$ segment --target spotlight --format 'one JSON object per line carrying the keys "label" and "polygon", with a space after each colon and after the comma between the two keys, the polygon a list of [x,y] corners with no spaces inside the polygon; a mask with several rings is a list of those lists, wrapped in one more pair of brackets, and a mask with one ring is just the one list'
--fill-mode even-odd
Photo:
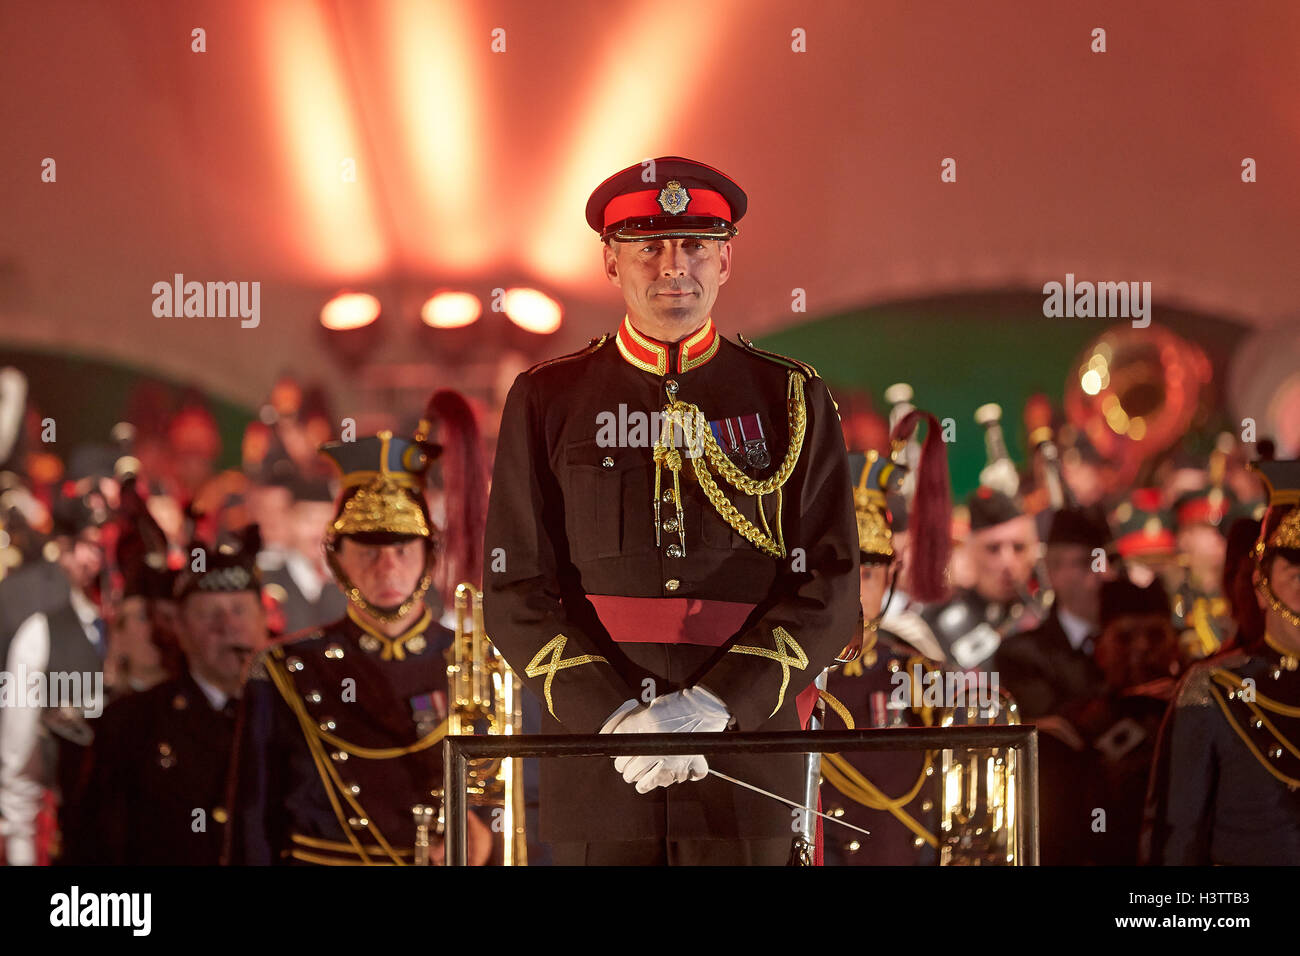
{"label": "spotlight", "polygon": [[562,309],[559,303],[538,290],[526,288],[512,288],[505,292],[502,301],[502,308],[513,323],[526,331],[543,335],[555,332],[560,326],[562,319]]}
{"label": "spotlight", "polygon": [[344,292],[335,296],[321,309],[320,318],[321,326],[332,331],[346,331],[358,329],[370,325],[379,317],[381,310],[379,300],[374,296],[366,293]]}
{"label": "spotlight", "polygon": [[478,320],[482,312],[482,306],[478,297],[468,292],[441,290],[430,297],[424,304],[421,310],[421,320],[430,327],[437,329],[455,329],[471,325]]}
{"label": "spotlight", "polygon": [[[378,344],[383,330],[376,322],[381,312],[380,301],[370,293],[340,292],[327,302],[320,311],[318,331],[324,341],[325,346],[344,367],[351,369],[360,366]],[[270,412],[277,419],[282,410],[274,407]]]}

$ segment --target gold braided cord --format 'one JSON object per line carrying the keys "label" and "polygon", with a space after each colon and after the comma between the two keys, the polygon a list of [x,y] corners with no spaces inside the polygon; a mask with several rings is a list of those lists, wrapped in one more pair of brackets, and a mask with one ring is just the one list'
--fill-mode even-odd
{"label": "gold braided cord", "polygon": [[330,857],[313,853],[309,851],[293,848],[290,853],[291,858],[318,865],[329,866],[388,866],[405,865],[367,859],[360,861],[336,857]]}
{"label": "gold braided cord", "polygon": [[[923,766],[913,786],[899,798],[891,799],[839,754],[823,754],[821,769],[825,780],[846,797],[870,809],[887,811],[932,847],[938,848],[938,839],[903,809],[915,798],[924,784],[933,760],[934,751],[925,751]],[[824,690],[821,694],[833,711],[839,715],[849,729],[856,729],[848,707]],[[922,720],[929,727],[932,723],[932,715],[927,708],[922,708]],[[873,632],[871,643],[863,651],[874,648],[878,636]],[[860,662],[857,670],[861,673]]]}
{"label": "gold braided cord", "polygon": [[[802,374],[791,371],[788,376],[787,397],[789,446],[779,468],[763,482],[749,478],[730,459],[718,444],[710,429],[693,424],[692,429],[700,433],[704,453],[690,459],[701,488],[712,506],[727,524],[759,550],[779,559],[786,556],[781,525],[782,503],[781,489],[789,479],[799,460],[806,432],[807,418]],[[664,407],[664,427],[655,449],[656,475],[656,503],[659,499],[659,466],[666,465],[673,471],[675,489],[681,456],[669,439],[674,422],[707,422],[697,405],[677,399]],[[759,500],[760,517],[766,528],[767,520],[762,508],[761,496],[775,493],[777,502],[775,534],[767,533],[748,520],[729,500],[712,475],[710,466],[736,490]]]}
{"label": "gold braided cord", "polygon": [[[790,443],[780,467],[768,479],[761,481],[749,478],[735,465],[718,444],[710,428],[703,432],[705,453],[709,461],[724,479],[736,490],[751,496],[770,494],[784,485],[797,465],[805,435],[807,422],[802,376],[792,371],[788,376],[787,403]],[[693,420],[703,420],[699,409],[689,403],[675,402],[686,410],[700,417]],[[697,474],[701,467],[697,464]]]}
{"label": "gold braided cord", "polygon": [[1292,791],[1300,787],[1300,781],[1285,774],[1275,768],[1258,749],[1232,714],[1229,706],[1217,687],[1212,684],[1210,688],[1211,694],[1233,730],[1259,764],[1265,768],[1273,777],[1286,784]]}
{"label": "gold braided cord", "polygon": [[370,864],[370,858],[353,832],[338,800],[337,794],[330,782],[319,743],[312,733],[316,726],[307,713],[301,700],[292,688],[292,683],[287,674],[281,671],[279,665],[268,656],[264,660],[266,672],[298,720],[311,757],[322,783],[323,788],[335,814],[341,830],[345,835],[363,864]]}
{"label": "gold braided cord", "polygon": [[447,734],[448,724],[445,719],[440,725],[428,734],[409,745],[401,747],[379,748],[368,748],[350,743],[313,725],[318,736],[332,747],[362,759],[386,760],[405,756],[425,750],[441,742]]}
{"label": "gold braided cord", "polygon": [[830,709],[838,715],[843,721],[849,730],[856,729],[855,724],[850,711],[847,706],[837,698],[824,689],[819,689],[819,697],[825,701]]}
{"label": "gold braided cord", "polygon": [[[346,843],[308,836],[297,833],[291,833],[290,838],[293,843],[303,846],[338,853],[346,853],[351,852],[351,847]],[[398,853],[404,857],[413,855],[413,849],[399,849]],[[376,846],[366,848],[373,853],[382,849]]]}
{"label": "gold braided cord", "polygon": [[[1255,695],[1255,703],[1268,711],[1288,717],[1300,717],[1300,707],[1291,706],[1275,701],[1256,690]],[[1222,668],[1214,668],[1211,673],[1212,680],[1230,691],[1240,690],[1243,685],[1242,679],[1232,672]]]}
{"label": "gold braided cord", "polygon": [[[889,798],[838,754],[823,754],[822,772],[826,781],[848,798],[870,809],[887,811],[933,848],[938,848],[938,839],[903,808],[915,798],[925,779],[924,769],[917,784],[910,792],[895,800]],[[932,753],[927,751],[925,757],[925,767],[930,767]]]}

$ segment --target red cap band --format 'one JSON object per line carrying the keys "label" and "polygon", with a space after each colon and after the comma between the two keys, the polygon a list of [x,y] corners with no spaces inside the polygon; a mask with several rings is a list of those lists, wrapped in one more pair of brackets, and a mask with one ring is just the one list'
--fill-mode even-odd
{"label": "red cap band", "polygon": [[[652,189],[618,195],[609,201],[604,210],[604,224],[605,228],[624,219],[668,215],[657,202],[661,190]],[[681,215],[719,217],[731,223],[731,209],[725,198],[717,191],[700,188],[690,188],[688,205]]]}

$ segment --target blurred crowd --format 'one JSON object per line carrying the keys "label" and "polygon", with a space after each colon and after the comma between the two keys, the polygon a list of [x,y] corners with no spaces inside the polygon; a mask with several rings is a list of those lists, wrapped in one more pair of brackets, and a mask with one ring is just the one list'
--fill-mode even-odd
{"label": "blurred crowd", "polygon": [[[1030,460],[1018,468],[993,440],[979,488],[952,512],[951,598],[923,604],[909,597],[907,508],[900,499],[892,510],[897,575],[881,610],[881,630],[940,669],[993,674],[1021,720],[1039,725],[1042,757],[1042,844],[1045,863],[1133,863],[1139,860],[1139,833],[1157,737],[1180,675],[1190,664],[1233,647],[1252,596],[1248,557],[1268,497],[1247,462],[1271,456],[1267,442],[1245,443],[1225,432],[1199,455],[1177,447],[1150,461],[1123,487],[1085,432],[1056,420],[1024,435]],[[236,667],[273,637],[336,620],[346,605],[326,566],[321,545],[338,487],[316,448],[335,434],[326,392],[284,377],[244,433],[239,468],[221,470],[219,429],[202,399],[143,386],[106,442],[70,449],[41,439],[47,423],[18,373],[5,369],[0,384],[0,658],[10,669],[25,652],[16,639],[33,614],[48,618],[44,666],[53,670],[59,615],[81,629],[103,670],[103,695],[108,703],[191,673],[214,707],[238,694]],[[76,831],[66,804],[87,784],[82,774],[94,724],[72,712],[43,715],[38,733],[47,739],[44,777],[33,773],[12,722],[0,717],[0,811],[11,862],[48,862],[61,854],[60,838]],[[182,609],[176,598],[196,543],[214,550],[248,525],[256,525],[264,631],[238,644],[241,660],[228,659],[231,606]],[[1097,807],[1112,808],[1104,840],[1081,840],[1076,823]]]}

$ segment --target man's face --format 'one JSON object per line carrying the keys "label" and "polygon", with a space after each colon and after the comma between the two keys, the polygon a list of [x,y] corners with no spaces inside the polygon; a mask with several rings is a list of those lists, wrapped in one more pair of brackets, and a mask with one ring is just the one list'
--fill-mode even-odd
{"label": "man's face", "polygon": [[975,590],[988,601],[1006,602],[1013,600],[1029,580],[1036,557],[1036,536],[1032,516],[1022,515],[1011,520],[972,533],[970,537],[971,556],[975,572]]}
{"label": "man's face", "polygon": [[191,668],[203,678],[231,692],[238,684],[244,667],[252,655],[261,650],[267,643],[266,619],[260,597],[252,591],[233,592],[193,593],[181,602],[179,640]]}
{"label": "man's face", "polygon": [[[1269,582],[1275,595],[1285,606],[1293,611],[1300,611],[1300,563],[1290,561],[1284,555],[1275,555],[1267,568]],[[1268,610],[1261,596],[1260,604],[1267,614],[1269,631],[1280,634],[1287,633],[1295,640],[1300,640],[1300,629],[1288,624],[1281,615]]]}
{"label": "man's face", "polygon": [[860,566],[860,601],[866,620],[870,621],[880,614],[889,577],[889,564],[864,561]]}
{"label": "man's face", "polygon": [[1054,544],[1047,547],[1045,561],[1049,582],[1062,608],[1084,619],[1095,623],[1099,615],[1099,594],[1103,576],[1092,570],[1092,554],[1086,546],[1078,544]]}
{"label": "man's face", "polygon": [[423,539],[414,537],[385,545],[359,543],[345,536],[341,541],[337,554],[339,566],[350,581],[358,588],[369,603],[383,609],[396,608],[415,591],[426,569],[426,549]]}
{"label": "man's face", "polygon": [[82,530],[76,537],[61,538],[59,542],[60,551],[59,564],[73,587],[84,592],[89,590],[96,581],[105,564],[100,531],[97,527]]}
{"label": "man's face", "polygon": [[683,238],[607,243],[604,248],[605,272],[610,281],[622,290],[628,314],[638,328],[660,338],[668,334],[684,336],[699,327],[710,314],[720,287],[729,278],[731,267],[731,243],[711,239]]}
{"label": "man's face", "polygon": [[1207,524],[1197,524],[1180,529],[1177,534],[1177,545],[1180,552],[1186,557],[1193,584],[1203,590],[1216,593],[1220,587],[1226,555],[1226,539],[1214,528]]}
{"label": "man's face", "polygon": [[326,529],[334,515],[334,506],[331,502],[299,501],[293,505],[291,515],[292,537],[292,548],[303,556],[317,561],[321,554],[321,545]]}
{"label": "man's face", "polygon": [[271,485],[251,487],[246,497],[250,519],[259,525],[264,548],[290,548],[292,533],[289,516],[293,498],[288,488]]}

